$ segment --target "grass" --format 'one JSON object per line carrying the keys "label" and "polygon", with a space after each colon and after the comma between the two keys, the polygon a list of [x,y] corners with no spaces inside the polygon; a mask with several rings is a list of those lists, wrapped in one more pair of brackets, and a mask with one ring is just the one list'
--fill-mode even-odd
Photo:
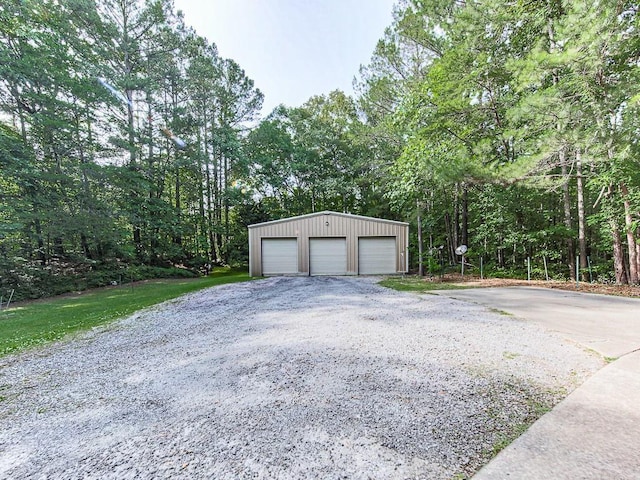
{"label": "grass", "polygon": [[520,356],[522,356],[518,353],[506,351],[505,351],[503,353],[503,357],[506,359],[510,359],[508,360],[514,359]]}
{"label": "grass", "polygon": [[499,309],[491,307],[487,307],[490,312],[496,313],[500,315],[512,317],[514,316],[512,313]]}
{"label": "grass", "polygon": [[400,291],[423,292],[427,292],[437,290],[452,290],[474,288],[443,282],[435,282],[426,280],[424,277],[412,276],[405,276],[401,277],[390,277],[379,282],[380,285],[389,288]]}
{"label": "grass", "polygon": [[530,403],[533,410],[529,418],[512,426],[509,431],[499,434],[492,446],[488,451],[488,455],[491,459],[498,455],[501,451],[507,447],[523,434],[541,417],[545,414],[551,411],[551,407],[538,402],[532,401]]}
{"label": "grass", "polygon": [[246,281],[250,279],[246,272],[220,268],[207,277],[192,279],[167,279],[151,280],[138,283],[92,290],[79,294],[68,295],[13,305],[8,309],[0,310],[0,356],[21,351],[42,344],[60,339],[72,333],[83,331],[105,324],[144,308],[200,289],[223,284]]}

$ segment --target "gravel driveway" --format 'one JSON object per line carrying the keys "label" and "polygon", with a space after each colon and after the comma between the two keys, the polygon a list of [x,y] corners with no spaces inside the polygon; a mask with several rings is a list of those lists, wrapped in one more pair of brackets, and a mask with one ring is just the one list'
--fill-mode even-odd
{"label": "gravel driveway", "polygon": [[602,366],[601,359],[536,326],[451,298],[395,292],[378,286],[374,277],[306,277],[302,278],[274,278],[204,290],[146,310],[111,325],[41,349],[0,359],[0,478],[102,478],[289,479],[308,478],[443,479],[474,472],[491,457],[491,449],[522,422],[530,421]]}

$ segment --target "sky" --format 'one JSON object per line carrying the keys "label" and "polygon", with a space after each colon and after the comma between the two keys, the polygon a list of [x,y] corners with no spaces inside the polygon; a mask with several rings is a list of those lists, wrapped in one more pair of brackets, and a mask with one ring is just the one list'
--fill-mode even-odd
{"label": "sky", "polygon": [[184,12],[186,24],[192,26],[197,33],[217,45],[219,55],[236,61],[265,96],[262,114],[266,115],[280,103],[293,107],[301,105],[313,95],[327,94],[337,88],[349,94],[353,93],[352,82],[362,64],[368,64],[378,40],[383,36],[385,28],[392,23],[392,10],[395,0],[175,0],[175,8]]}

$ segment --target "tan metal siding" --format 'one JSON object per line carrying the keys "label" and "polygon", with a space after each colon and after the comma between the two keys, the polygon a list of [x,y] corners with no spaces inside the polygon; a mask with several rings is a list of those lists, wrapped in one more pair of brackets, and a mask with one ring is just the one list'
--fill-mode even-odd
{"label": "tan metal siding", "polygon": [[397,222],[392,223],[381,219],[372,219],[335,213],[327,214],[321,213],[253,226],[249,230],[250,254],[250,275],[261,276],[261,238],[298,237],[298,264],[299,274],[304,275],[309,274],[309,237],[345,237],[347,241],[347,273],[356,275],[358,271],[358,238],[362,236],[370,237],[377,236],[393,236],[397,238],[396,260],[397,272],[406,272],[406,248],[408,244],[408,225]]}

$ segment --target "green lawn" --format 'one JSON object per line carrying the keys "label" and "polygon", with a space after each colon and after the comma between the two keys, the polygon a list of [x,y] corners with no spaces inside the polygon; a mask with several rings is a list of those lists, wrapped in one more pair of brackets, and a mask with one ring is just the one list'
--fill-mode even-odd
{"label": "green lawn", "polygon": [[396,277],[390,277],[378,283],[385,287],[401,291],[426,292],[437,290],[449,290],[475,288],[472,286],[464,286],[443,282],[437,282],[429,281],[424,277],[410,276]]}
{"label": "green lawn", "polygon": [[186,293],[213,286],[229,283],[246,281],[250,279],[247,273],[236,270],[220,269],[207,277],[192,279],[163,279],[92,290],[83,293],[12,305],[9,309],[0,310],[0,356],[26,349],[47,342],[57,340],[71,333],[89,329],[125,316],[143,308],[174,298]]}

